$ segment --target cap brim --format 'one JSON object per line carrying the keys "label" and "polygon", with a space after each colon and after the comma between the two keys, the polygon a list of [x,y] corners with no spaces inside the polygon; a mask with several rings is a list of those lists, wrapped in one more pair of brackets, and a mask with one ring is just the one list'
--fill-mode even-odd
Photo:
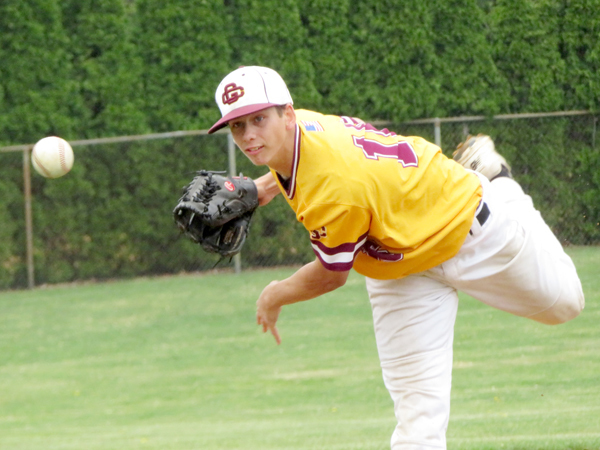
{"label": "cap brim", "polygon": [[228,122],[235,119],[248,114],[254,113],[267,108],[280,105],[270,103],[264,103],[262,104],[255,104],[242,107],[236,109],[232,111],[224,116],[218,121],[209,129],[208,134],[211,134],[226,126],[227,126]]}

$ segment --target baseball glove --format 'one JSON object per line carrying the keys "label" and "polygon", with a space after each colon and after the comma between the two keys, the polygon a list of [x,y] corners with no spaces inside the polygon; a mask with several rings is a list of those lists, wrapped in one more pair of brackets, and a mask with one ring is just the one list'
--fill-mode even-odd
{"label": "baseball glove", "polygon": [[189,185],[183,188],[183,194],[173,212],[175,221],[180,230],[194,242],[202,246],[205,251],[219,254],[223,257],[228,257],[239,253],[245,241],[253,214],[258,206],[258,195],[255,183],[249,177],[223,177],[224,172],[214,172],[202,170],[198,172]]}

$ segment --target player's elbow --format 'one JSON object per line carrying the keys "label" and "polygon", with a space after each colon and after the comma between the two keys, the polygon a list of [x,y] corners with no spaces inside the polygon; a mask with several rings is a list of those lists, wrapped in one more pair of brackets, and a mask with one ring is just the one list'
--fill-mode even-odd
{"label": "player's elbow", "polygon": [[348,277],[348,272],[336,272],[332,271],[324,278],[322,285],[325,291],[328,292],[335,290],[345,285]]}
{"label": "player's elbow", "polygon": [[318,286],[322,294],[332,291],[341,287],[345,284],[349,275],[349,271],[341,271],[331,270],[325,267],[318,258],[307,266],[310,269],[309,276],[314,285]]}

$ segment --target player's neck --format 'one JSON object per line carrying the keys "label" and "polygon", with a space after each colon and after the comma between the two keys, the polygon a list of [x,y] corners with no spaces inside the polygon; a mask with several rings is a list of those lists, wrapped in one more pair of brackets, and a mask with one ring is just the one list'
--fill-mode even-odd
{"label": "player's neck", "polygon": [[295,135],[296,131],[294,127],[294,130],[290,130],[286,135],[286,138],[276,157],[269,163],[269,167],[277,172],[282,177],[285,179],[290,178],[292,175],[294,160]]}

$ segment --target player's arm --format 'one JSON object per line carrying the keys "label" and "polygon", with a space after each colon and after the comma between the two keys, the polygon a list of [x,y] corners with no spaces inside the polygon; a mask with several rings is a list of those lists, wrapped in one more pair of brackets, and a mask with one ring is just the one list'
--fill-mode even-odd
{"label": "player's arm", "polygon": [[281,341],[276,325],[282,306],[312,299],[343,286],[348,278],[349,271],[332,271],[324,268],[320,261],[317,259],[301,268],[290,277],[281,281],[273,281],[263,290],[257,302],[257,323],[263,326],[263,332],[270,330],[279,345]]}
{"label": "player's arm", "polygon": [[263,206],[267,204],[275,197],[281,192],[278,186],[272,173],[269,172],[264,175],[254,180],[257,187],[258,193],[259,205]]}

